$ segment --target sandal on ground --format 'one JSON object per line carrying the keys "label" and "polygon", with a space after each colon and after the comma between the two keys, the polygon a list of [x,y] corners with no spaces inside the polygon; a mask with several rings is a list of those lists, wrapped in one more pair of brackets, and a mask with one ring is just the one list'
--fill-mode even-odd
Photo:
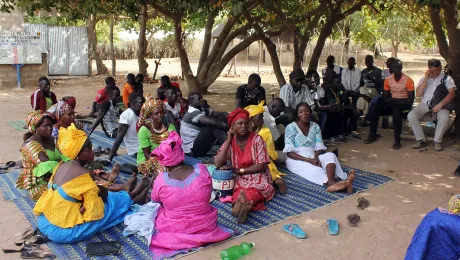
{"label": "sandal on ground", "polygon": [[93,151],[95,157],[98,157],[102,155],[102,148],[103,147],[100,146],[96,147]]}
{"label": "sandal on ground", "polygon": [[13,161],[9,161],[5,163],[5,167],[11,168],[16,166],[16,162]]}
{"label": "sandal on ground", "polygon": [[39,247],[35,247],[29,248],[29,249],[22,252],[20,257],[23,259],[55,259],[56,257],[50,250],[43,246],[37,246]]}
{"label": "sandal on ground", "polygon": [[338,235],[339,233],[339,224],[337,220],[333,218],[329,219],[328,219],[326,223],[327,223],[328,228],[330,236],[331,235]]}
{"label": "sandal on ground", "polygon": [[358,199],[358,203],[357,208],[363,210],[368,207],[369,207],[370,203],[368,200],[363,197]]}
{"label": "sandal on ground", "polygon": [[38,229],[34,230],[33,228],[30,228],[26,229],[18,240],[17,240],[13,242],[18,246],[19,246],[23,245],[25,241],[26,241],[36,234]]}
{"label": "sandal on ground", "polygon": [[102,150],[102,154],[107,155],[109,155],[111,151],[111,149],[107,147],[108,148],[106,148]]}
{"label": "sandal on ground", "polygon": [[103,165],[104,166],[109,166],[111,163],[111,161],[106,158],[98,158],[94,160],[94,163],[98,163]]}
{"label": "sandal on ground", "polygon": [[307,234],[296,224],[287,224],[283,226],[283,230],[287,233],[292,235],[300,239],[304,239],[307,238]]}
{"label": "sandal on ground", "polygon": [[23,250],[28,250],[28,248],[21,246],[13,246],[9,248],[2,248],[3,253],[7,254],[12,253],[17,253],[25,251]]}
{"label": "sandal on ground", "polygon": [[360,221],[360,216],[357,214],[351,214],[347,216],[348,221],[348,225],[351,227],[356,227]]}

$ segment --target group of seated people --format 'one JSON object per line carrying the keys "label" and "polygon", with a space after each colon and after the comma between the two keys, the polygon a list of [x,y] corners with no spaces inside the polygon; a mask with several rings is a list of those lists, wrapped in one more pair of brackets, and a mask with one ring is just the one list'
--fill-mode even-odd
{"label": "group of seated people", "polygon": [[[151,189],[151,200],[162,205],[155,223],[155,232],[150,243],[153,254],[167,256],[179,248],[184,249],[198,247],[206,243],[224,240],[232,235],[231,231],[217,225],[217,210],[209,205],[212,183],[209,172],[203,164],[184,166],[185,155],[203,158],[216,144],[221,146],[213,160],[216,168],[231,169],[236,177],[232,200],[232,214],[240,224],[245,222],[250,211],[266,209],[265,202],[275,197],[275,187],[283,194],[288,190],[282,174],[274,163],[285,163],[288,170],[317,185],[325,186],[328,192],[353,191],[354,171],[344,173],[338,159],[338,151],[327,152],[322,135],[335,136],[347,134],[357,136],[357,119],[366,113],[371,125],[371,131],[366,143],[375,142],[378,117],[391,110],[395,129],[395,149],[399,145],[403,114],[411,108],[415,95],[413,81],[403,73],[401,60],[388,61],[389,73],[383,84],[381,78],[384,73],[374,66],[372,55],[365,58],[367,68],[360,73],[356,73],[355,60],[350,58],[347,69],[336,68],[333,57],[328,58],[328,65],[323,72],[323,84],[317,71],[294,70],[289,76],[290,82],[280,89],[280,98],[274,98],[266,105],[266,94],[258,74],[250,75],[248,83],[238,88],[236,95],[236,109],[230,113],[213,111],[198,93],[190,93],[187,100],[183,99],[178,84],[163,76],[156,97],[142,94],[143,88],[130,74],[122,92],[124,111],[119,115],[118,103],[120,92],[111,76],[106,79],[107,86],[99,91],[94,102],[96,120],[90,125],[80,123],[75,117],[75,97],[66,97],[59,101],[50,90],[50,81],[45,77],[39,79],[39,89],[32,94],[31,104],[34,111],[27,115],[26,122],[29,131],[25,136],[21,151],[24,169],[17,181],[17,187],[28,191],[31,198],[37,202],[34,211],[39,217],[38,228],[55,243],[70,243],[86,239],[98,232],[123,222],[133,203],[146,204]],[[409,114],[419,148],[427,144],[419,123],[426,113],[436,113],[438,124],[435,146],[441,141],[450,112],[443,106],[450,102],[455,89],[452,79],[441,74],[441,63],[430,59],[428,72],[417,88],[417,95],[430,101],[438,83],[442,81],[449,93],[434,108],[430,108],[430,102],[423,103]],[[121,167],[117,163],[111,173],[86,168],[95,159],[89,137],[100,122],[107,136],[115,139],[108,160],[113,160],[122,141],[127,149],[127,153],[137,159],[137,169],[143,176],[139,184],[135,174],[124,184],[115,183]]]}
{"label": "group of seated people", "polygon": [[[388,69],[382,70],[374,66],[374,58],[369,54],[365,59],[366,68],[361,71],[356,67],[356,60],[352,57],[348,59],[348,68],[342,68],[334,64],[335,60],[333,56],[327,57],[327,67],[322,70],[322,85],[318,73],[314,70],[309,70],[306,74],[300,69],[293,71],[289,76],[289,83],[282,87],[280,91],[280,98],[284,101],[285,109],[276,119],[278,123],[285,126],[294,120],[296,115],[293,111],[298,104],[302,102],[309,104],[312,110],[312,119],[319,124],[322,133],[327,143],[335,143],[339,141],[344,141],[346,137],[362,139],[357,131],[359,119],[363,117],[361,125],[365,127],[370,125],[369,133],[364,143],[369,144],[377,141],[380,136],[377,132],[379,119],[383,115],[382,128],[388,128],[388,116],[392,117],[394,132],[394,142],[392,149],[397,150],[401,148],[401,137],[402,125],[404,118],[408,119],[416,139],[416,143],[412,148],[419,149],[428,146],[420,121],[436,122],[436,130],[433,145],[435,151],[442,151],[442,138],[448,127],[449,114],[454,110],[453,100],[455,96],[456,87],[452,79],[449,75],[442,72],[442,65],[439,60],[433,59],[428,61],[428,69],[423,77],[416,86],[411,78],[403,73],[403,64],[399,59],[389,58],[386,63]],[[412,109],[415,97],[421,97],[420,105]],[[258,87],[253,91],[265,94],[264,88]],[[244,99],[237,97],[237,103]],[[248,84],[247,90],[252,85]]]}

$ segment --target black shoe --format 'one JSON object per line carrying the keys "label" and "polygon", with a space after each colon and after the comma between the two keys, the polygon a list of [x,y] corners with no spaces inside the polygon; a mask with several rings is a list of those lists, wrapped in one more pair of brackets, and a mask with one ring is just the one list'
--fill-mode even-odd
{"label": "black shoe", "polygon": [[338,148],[335,149],[331,152],[336,155],[337,159],[339,156],[339,152]]}
{"label": "black shoe", "polygon": [[377,137],[375,136],[370,136],[364,140],[364,144],[370,144],[377,141]]}
{"label": "black shoe", "polygon": [[395,150],[399,150],[401,148],[401,144],[399,142],[395,142],[392,146],[392,149]]}
{"label": "black shoe", "polygon": [[364,120],[360,122],[360,126],[362,127],[366,127],[370,126],[370,122],[366,120]]}
{"label": "black shoe", "polygon": [[454,175],[458,177],[460,177],[460,166],[458,166],[454,172]]}

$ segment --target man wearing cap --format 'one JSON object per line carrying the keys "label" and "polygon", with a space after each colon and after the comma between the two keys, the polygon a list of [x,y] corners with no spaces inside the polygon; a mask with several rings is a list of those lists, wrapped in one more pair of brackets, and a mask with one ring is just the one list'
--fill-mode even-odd
{"label": "man wearing cap", "polygon": [[[435,116],[437,122],[434,139],[434,151],[442,151],[442,147],[441,144],[443,136],[448,126],[448,122],[451,111],[446,109],[445,105],[449,104],[455,97],[456,86],[453,80],[450,76],[441,73],[442,66],[440,60],[433,59],[428,61],[428,69],[425,73],[425,75],[419,82],[416,89],[416,96],[422,98],[420,104],[409,113],[408,120],[414,133],[417,142],[412,148],[417,149],[422,148],[427,146],[426,139],[419,120],[424,120],[431,121]],[[434,107],[429,107],[435,91],[443,82],[449,93]]]}
{"label": "man wearing cap", "polygon": [[[301,102],[305,102],[309,104],[314,111],[315,109],[315,101],[314,99],[315,91],[311,91],[307,85],[307,78],[302,69],[297,69],[290,73],[289,77],[291,82],[282,87],[280,91],[280,98],[284,101],[285,105],[285,114],[280,117],[276,120],[286,126],[291,123],[295,120],[296,115],[294,115],[296,106]],[[318,115],[314,114],[315,119],[318,120]],[[319,82],[319,76],[315,70],[317,77]],[[322,96],[324,96],[324,91],[322,91]],[[320,90],[322,90],[320,86],[318,86]]]}

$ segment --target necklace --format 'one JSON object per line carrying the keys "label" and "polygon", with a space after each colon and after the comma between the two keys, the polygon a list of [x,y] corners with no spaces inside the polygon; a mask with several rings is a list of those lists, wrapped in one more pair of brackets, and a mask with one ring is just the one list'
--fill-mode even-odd
{"label": "necklace", "polygon": [[154,127],[153,122],[151,124],[152,128],[154,131],[155,132],[159,134],[160,134],[165,131],[165,127],[163,123],[162,126],[163,127],[159,130],[158,130]]}

